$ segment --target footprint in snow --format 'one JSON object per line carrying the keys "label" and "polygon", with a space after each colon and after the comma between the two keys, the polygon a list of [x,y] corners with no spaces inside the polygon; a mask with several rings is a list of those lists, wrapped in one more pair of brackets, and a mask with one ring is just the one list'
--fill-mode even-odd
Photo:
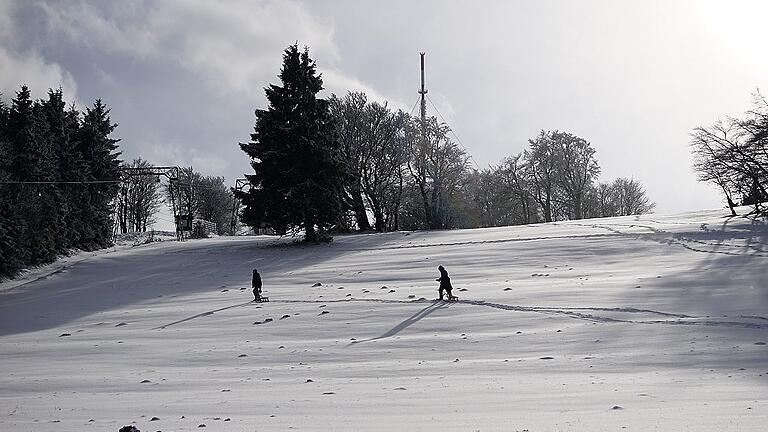
{"label": "footprint in snow", "polygon": [[322,311],[321,312],[319,315],[329,314],[330,312],[326,310]]}
{"label": "footprint in snow", "polygon": [[145,379],[140,382],[141,383],[151,383],[151,381],[147,379]]}
{"label": "footprint in snow", "polygon": [[766,345],[766,342],[755,342],[755,345]]}
{"label": "footprint in snow", "polygon": [[465,288],[461,288],[460,290],[459,288],[459,291],[464,292],[469,290]]}
{"label": "footprint in snow", "polygon": [[410,299],[414,299],[415,297],[415,295],[408,295],[409,300]]}
{"label": "footprint in snow", "polygon": [[318,282],[315,283],[311,286],[313,287],[317,287],[322,286],[322,283]]}
{"label": "footprint in snow", "polygon": [[618,405],[614,405],[611,409],[612,410],[622,410],[626,408],[623,407]]}
{"label": "footprint in snow", "polygon": [[264,321],[264,323],[272,322],[274,320],[271,318],[266,318]]}
{"label": "footprint in snow", "polygon": [[548,356],[544,356],[539,358],[542,360],[550,360],[554,359],[554,357]]}
{"label": "footprint in snow", "polygon": [[390,292],[388,293],[392,293],[397,292],[393,289],[392,289],[388,291]]}
{"label": "footprint in snow", "polygon": [[394,388],[393,390],[408,390],[404,387],[396,387],[398,388]]}
{"label": "footprint in snow", "polygon": [[123,322],[116,324],[115,327],[119,327],[127,325],[127,323]]}
{"label": "footprint in snow", "polygon": [[286,314],[287,315],[283,315],[280,319],[282,320],[283,319],[290,318],[290,315]]}
{"label": "footprint in snow", "polygon": [[159,421],[160,419],[161,418],[155,416],[151,418],[150,421]]}
{"label": "footprint in snow", "polygon": [[502,291],[511,291],[512,289],[513,288],[507,287]]}
{"label": "footprint in snow", "polygon": [[248,357],[248,355],[246,354],[241,354],[237,357],[240,358]]}

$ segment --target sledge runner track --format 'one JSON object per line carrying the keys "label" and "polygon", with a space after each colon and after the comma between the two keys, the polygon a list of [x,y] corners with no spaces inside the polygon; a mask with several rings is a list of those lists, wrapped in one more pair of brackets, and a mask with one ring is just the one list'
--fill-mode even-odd
{"label": "sledge runner track", "polygon": [[[369,298],[365,299],[357,298],[348,299],[310,300],[289,299],[272,300],[268,303],[277,304],[317,304],[362,302],[390,304],[423,304],[427,303],[451,305],[467,305],[478,306],[510,311],[537,313],[549,315],[559,315],[580,320],[604,323],[617,323],[657,325],[721,326],[760,329],[768,329],[768,323],[758,323],[746,321],[722,321],[696,316],[629,307],[623,308],[593,307],[559,307],[514,305],[478,300],[466,299],[448,302],[447,301],[423,299],[403,300]],[[151,329],[160,330],[198,318],[211,315],[215,313],[248,305],[255,302],[249,301],[204,312]],[[677,319],[657,320],[634,320],[603,316],[592,313],[585,313],[579,311],[601,312],[621,314],[651,314]],[[737,317],[742,319],[768,321],[766,317],[752,315]]]}

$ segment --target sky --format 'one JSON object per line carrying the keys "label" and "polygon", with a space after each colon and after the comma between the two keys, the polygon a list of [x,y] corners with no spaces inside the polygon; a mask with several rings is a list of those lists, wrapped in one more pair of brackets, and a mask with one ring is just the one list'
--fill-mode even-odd
{"label": "sky", "polygon": [[626,176],[642,182],[660,214],[724,206],[716,188],[696,181],[689,148],[691,129],[728,116],[738,116],[750,108],[753,92],[768,87],[768,57],[762,54],[768,35],[768,2],[760,1],[482,1],[326,1],[182,0],[105,2],[94,0],[0,0],[0,92],[7,103],[23,83],[30,86],[34,96],[42,98],[50,87],[62,87],[68,99],[82,108],[100,97],[111,109],[124,160],[141,157],[159,165],[191,166],[205,175],[224,176],[229,184],[251,170],[248,158],[237,145],[248,140],[254,124],[254,110],[267,107],[263,87],[276,82],[284,48],[293,43],[308,47],[325,81],[323,96],[363,90],[370,98],[410,112],[419,97],[419,52],[426,52],[426,84],[429,94],[428,114],[447,120],[477,168],[485,168],[525,149],[529,140],[541,130],[564,130],[591,142],[601,168],[600,182]]}

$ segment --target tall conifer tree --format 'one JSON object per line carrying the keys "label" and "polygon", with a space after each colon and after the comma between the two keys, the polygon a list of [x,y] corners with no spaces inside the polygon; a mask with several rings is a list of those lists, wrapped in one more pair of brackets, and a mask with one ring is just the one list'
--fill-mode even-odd
{"label": "tall conifer tree", "polygon": [[[121,140],[110,137],[117,125],[111,122],[109,114],[110,110],[102,103],[101,99],[97,99],[92,108],[87,108],[83,118],[78,139],[79,152],[89,168],[88,173],[89,179],[103,181],[117,181],[120,177],[120,154],[117,143]],[[112,231],[113,227],[111,203],[117,194],[118,187],[117,183],[101,183],[89,188],[89,204],[87,218],[92,229],[81,241],[81,247],[87,248],[107,247],[112,241]]]}
{"label": "tall conifer tree", "polygon": [[[24,264],[20,255],[21,247],[18,243],[18,233],[21,229],[23,221],[17,205],[18,197],[17,188],[9,184],[0,184],[0,206],[0,280],[4,276],[15,274]],[[15,180],[12,170],[14,154],[12,152],[8,125],[9,109],[0,98],[0,181],[10,182]]]}
{"label": "tall conifer tree", "polygon": [[334,132],[334,125],[330,115],[328,101],[317,97],[317,93],[322,90],[323,81],[316,70],[316,64],[309,56],[307,47],[301,53],[296,45],[291,45],[284,51],[282,68],[279,75],[282,85],[271,85],[265,89],[269,104],[266,110],[255,110],[256,122],[250,143],[241,144],[241,148],[251,157],[254,173],[247,176],[251,184],[250,192],[238,194],[245,206],[241,221],[250,226],[268,226],[283,234],[292,229],[304,229],[306,242],[315,242],[329,238],[325,234],[344,209],[343,186],[345,175],[340,156],[340,147]]}
{"label": "tall conifer tree", "polygon": [[[27,86],[23,86],[12,102],[8,117],[7,127],[10,151],[12,156],[11,171],[16,180],[30,182],[47,182],[56,181],[57,155],[50,138],[50,129],[45,117],[42,105],[33,101]],[[52,261],[57,256],[62,243],[57,231],[61,222],[61,209],[55,199],[55,186],[51,184],[30,184],[20,186],[17,195],[17,208],[24,217],[24,222],[17,234],[17,245],[24,245],[21,261],[34,265]]]}

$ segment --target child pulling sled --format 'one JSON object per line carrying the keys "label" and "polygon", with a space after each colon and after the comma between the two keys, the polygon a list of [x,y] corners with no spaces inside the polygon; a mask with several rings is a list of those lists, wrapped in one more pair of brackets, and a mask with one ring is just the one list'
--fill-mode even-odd
{"label": "child pulling sled", "polygon": [[439,289],[439,300],[444,300],[444,290],[447,294],[447,301],[457,301],[458,297],[452,295],[452,287],[448,273],[441,264],[438,268],[441,276],[435,280],[440,282]]}
{"label": "child pulling sled", "polygon": [[252,287],[254,296],[254,302],[268,302],[270,298],[261,296],[262,290],[262,281],[260,275],[257,270],[258,269],[253,269],[252,283]]}

